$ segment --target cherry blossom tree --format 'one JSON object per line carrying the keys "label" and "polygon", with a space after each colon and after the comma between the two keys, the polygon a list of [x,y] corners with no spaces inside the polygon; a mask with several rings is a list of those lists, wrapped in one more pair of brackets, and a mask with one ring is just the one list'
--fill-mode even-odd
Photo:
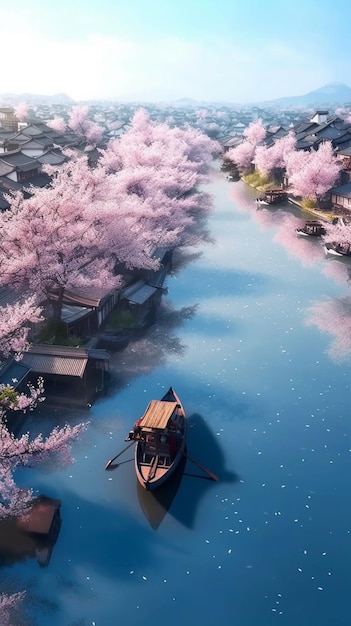
{"label": "cherry blossom tree", "polygon": [[107,175],[101,168],[92,170],[88,165],[86,157],[74,154],[68,161],[57,169],[46,167],[52,178],[52,184],[46,189],[33,188],[27,200],[20,191],[11,198],[11,210],[0,213],[0,249],[2,253],[0,259],[0,285],[10,284],[20,292],[32,293],[40,303],[56,292],[59,296],[54,304],[56,322],[60,319],[63,291],[65,287],[96,287],[109,289],[119,285],[119,278],[114,275],[116,259],[125,262],[127,266],[147,266],[152,263],[144,249],[145,236],[138,238],[136,230],[131,228],[137,219],[134,215],[128,220],[128,207],[123,211],[114,211],[114,222],[110,223],[112,201],[104,184]]}
{"label": "cherry blossom tree", "polygon": [[47,126],[48,126],[59,133],[63,134],[67,132],[67,125],[63,118],[61,117],[55,117],[54,119],[50,120],[47,121]]}
{"label": "cherry blossom tree", "polygon": [[249,169],[254,157],[257,146],[262,142],[266,135],[266,131],[260,118],[250,124],[247,129],[244,130],[243,135],[245,139],[234,148],[231,149],[227,152],[226,157],[238,166],[246,170]]}
{"label": "cherry blossom tree", "polygon": [[89,119],[89,110],[87,106],[76,105],[70,110],[67,125],[62,117],[56,117],[48,121],[47,125],[58,132],[63,134],[67,132],[72,131],[78,135],[82,136],[86,141],[92,144],[98,144],[102,141],[104,133],[104,128],[97,123]]}
{"label": "cherry blossom tree", "polygon": [[36,323],[41,321],[41,309],[35,304],[36,296],[32,296],[24,300],[0,308],[0,353],[6,357],[12,354],[16,359],[20,358],[21,354],[28,349],[29,345],[28,339],[29,323]]}
{"label": "cherry blossom tree", "polygon": [[248,142],[252,143],[255,147],[262,142],[266,136],[266,131],[264,127],[263,122],[261,118],[260,118],[255,121],[251,122],[248,127],[243,131],[243,135]]}
{"label": "cherry blossom tree", "polygon": [[102,154],[101,163],[109,176],[119,208],[129,206],[134,213],[140,229],[153,236],[148,244],[174,246],[195,244],[199,237],[201,224],[211,208],[211,198],[200,187],[209,180],[213,158],[220,150],[220,146],[201,132],[190,127],[182,128],[171,128],[166,124],[158,124],[151,122],[149,116],[143,109],[134,114],[130,129],[118,139],[112,141]]}
{"label": "cherry blossom tree", "polygon": [[28,110],[29,108],[27,104],[28,103],[22,102],[15,107],[14,111],[15,115],[18,120],[18,121],[22,122],[26,120],[28,116]]}
{"label": "cherry blossom tree", "polygon": [[263,145],[261,146],[257,146],[255,153],[255,165],[260,172],[264,174],[267,174],[271,172],[276,168],[285,168],[288,157],[295,151],[296,143],[296,137],[294,132],[290,131],[287,135],[275,141],[273,145],[268,147]]}
{"label": "cherry blossom tree", "polygon": [[[18,468],[31,467],[57,464],[61,466],[65,466],[73,461],[71,453],[71,446],[73,441],[78,438],[86,426],[83,422],[73,426],[69,425],[54,428],[46,438],[41,433],[32,439],[28,432],[17,438],[12,434],[7,426],[3,415],[0,424],[0,518],[22,515],[31,504],[33,500],[33,490],[20,488],[16,485],[13,475]],[[31,394],[29,407],[32,408],[38,400],[37,394],[41,394],[42,388],[40,384],[38,389],[30,389]],[[21,410],[20,403],[10,405],[10,408]]]}
{"label": "cherry blossom tree", "polygon": [[89,119],[89,110],[87,106],[82,106],[78,105],[73,107],[69,114],[68,125],[72,131],[78,134],[84,136],[89,143],[96,144],[101,142],[103,137],[103,128],[98,124]]}
{"label": "cherry blossom tree", "polygon": [[254,157],[256,148],[254,144],[249,141],[244,141],[235,147],[229,150],[226,154],[226,158],[245,170],[249,169]]}
{"label": "cherry blossom tree", "polygon": [[351,223],[347,223],[347,222],[343,224],[338,221],[336,224],[330,223],[325,224],[326,234],[322,236],[325,243],[331,243],[335,242],[343,244],[351,244]]}
{"label": "cherry blossom tree", "polygon": [[[60,321],[63,291],[67,287],[101,287],[107,290],[119,285],[120,281],[113,271],[118,262],[128,268],[157,269],[158,261],[152,258],[153,248],[161,246],[193,245],[198,242],[200,232],[204,236],[204,221],[211,207],[211,198],[200,187],[209,180],[213,155],[220,150],[219,145],[192,128],[170,128],[165,124],[151,123],[146,113],[140,110],[135,116],[130,130],[118,140],[112,141],[106,150],[102,150],[100,162],[93,169],[88,166],[87,156],[67,151],[68,160],[58,167],[46,166],[45,170],[51,177],[51,183],[46,189],[30,188],[30,197],[25,199],[20,191],[10,197],[10,210],[0,213],[0,285],[10,284],[20,292],[36,294],[38,303],[57,293],[55,303],[55,321]],[[83,119],[76,110],[77,119]]]}
{"label": "cherry blossom tree", "polygon": [[306,325],[316,325],[322,332],[331,336],[331,342],[327,351],[332,360],[338,363],[348,360],[351,354],[351,296],[346,296],[339,298],[330,298],[313,304],[306,312]]}
{"label": "cherry blossom tree", "polygon": [[337,179],[342,168],[342,162],[335,156],[331,142],[327,141],[320,144],[317,151],[312,150],[307,152],[301,150],[292,152],[287,156],[286,163],[286,170],[289,182],[289,189],[294,195],[306,198],[317,199],[325,194],[333,186]]}

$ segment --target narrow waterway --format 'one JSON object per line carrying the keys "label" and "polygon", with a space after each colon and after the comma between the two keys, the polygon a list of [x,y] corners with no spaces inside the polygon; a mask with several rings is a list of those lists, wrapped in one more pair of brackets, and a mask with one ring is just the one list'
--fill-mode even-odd
{"label": "narrow waterway", "polygon": [[[256,209],[253,192],[240,182],[230,184],[220,172],[209,188],[215,199],[215,210],[209,225],[214,242],[203,247],[202,254],[189,255],[167,280],[168,292],[154,328],[112,359],[118,382],[88,413],[50,412],[44,408],[30,419],[48,426],[58,421],[89,419],[90,426],[74,451],[75,465],[46,473],[30,470],[18,478],[43,493],[62,499],[62,528],[48,567],[40,568],[34,559],[0,569],[0,586],[9,591],[27,589],[27,607],[32,617],[29,626],[108,626],[115,623],[123,626],[213,624],[308,626],[348,626],[351,546],[349,504],[351,473],[350,375],[347,316],[337,316],[349,295],[348,265],[326,259],[320,241],[301,241],[294,235],[299,213],[289,204],[270,209]],[[220,477],[220,483],[209,480],[188,460],[180,484],[158,501],[138,489],[130,450],[126,452],[115,471],[104,471],[107,460],[125,447],[124,436],[152,398],[160,398],[171,384],[182,398],[189,420],[188,454]],[[324,327],[315,324],[318,311]]]}

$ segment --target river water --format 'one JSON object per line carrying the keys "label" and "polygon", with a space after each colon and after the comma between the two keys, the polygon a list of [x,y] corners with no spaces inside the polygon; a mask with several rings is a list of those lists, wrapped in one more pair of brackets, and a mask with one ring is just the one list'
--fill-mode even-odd
{"label": "river water", "polygon": [[[43,407],[30,420],[47,428],[58,421],[88,419],[90,424],[81,441],[74,446],[75,465],[46,473],[28,469],[18,480],[62,501],[62,527],[48,567],[40,568],[34,558],[0,570],[0,584],[8,591],[27,589],[28,624],[43,626],[121,626],[215,624],[249,626],[280,624],[286,626],[349,626],[351,527],[349,499],[351,485],[350,364],[350,326],[346,315],[349,292],[347,264],[325,258],[320,241],[300,241],[293,232],[299,221],[299,210],[288,204],[272,209],[256,209],[253,191],[241,182],[229,183],[221,172],[208,187],[215,200],[215,210],[209,222],[214,242],[203,247],[202,254],[189,255],[166,280],[168,289],[156,325],[112,360],[118,383],[86,413],[51,412]],[[219,477],[219,483],[210,479],[188,460],[178,485],[174,483],[172,492],[156,499],[138,489],[130,449],[120,459],[121,463],[114,471],[104,471],[106,461],[125,447],[124,438],[136,418],[142,414],[149,400],[160,398],[171,384],[180,396],[189,417],[188,454]]]}

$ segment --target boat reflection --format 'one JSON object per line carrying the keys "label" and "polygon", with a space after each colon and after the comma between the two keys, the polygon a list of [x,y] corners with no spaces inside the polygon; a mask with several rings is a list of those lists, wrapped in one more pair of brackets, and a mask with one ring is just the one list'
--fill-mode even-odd
{"label": "boat reflection", "polygon": [[184,457],[181,466],[166,484],[154,492],[147,492],[138,483],[137,490],[140,506],[145,516],[154,530],[158,529],[167,512],[182,525],[190,528],[194,526],[197,510],[203,497],[207,491],[218,483],[211,479],[210,474],[217,476],[220,482],[231,483],[238,481],[238,475],[226,467],[226,460],[222,450],[218,443],[218,439],[213,433],[204,419],[198,414],[193,414],[188,419],[188,443],[186,455],[189,451],[189,458]]}

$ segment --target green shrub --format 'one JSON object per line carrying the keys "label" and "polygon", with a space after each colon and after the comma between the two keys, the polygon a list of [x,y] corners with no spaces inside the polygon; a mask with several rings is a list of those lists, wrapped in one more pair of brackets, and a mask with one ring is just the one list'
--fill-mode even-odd
{"label": "green shrub", "polygon": [[12,386],[8,385],[6,385],[0,389],[0,405],[11,406],[16,406],[18,401],[18,393]]}
{"label": "green shrub", "polygon": [[270,187],[274,186],[274,182],[269,175],[264,175],[257,170],[256,170],[251,174],[249,174],[243,177],[244,182],[258,189],[264,190]]}
{"label": "green shrub", "polygon": [[302,207],[306,209],[312,209],[317,207],[317,202],[315,199],[311,198],[306,198],[301,201],[301,203]]}

